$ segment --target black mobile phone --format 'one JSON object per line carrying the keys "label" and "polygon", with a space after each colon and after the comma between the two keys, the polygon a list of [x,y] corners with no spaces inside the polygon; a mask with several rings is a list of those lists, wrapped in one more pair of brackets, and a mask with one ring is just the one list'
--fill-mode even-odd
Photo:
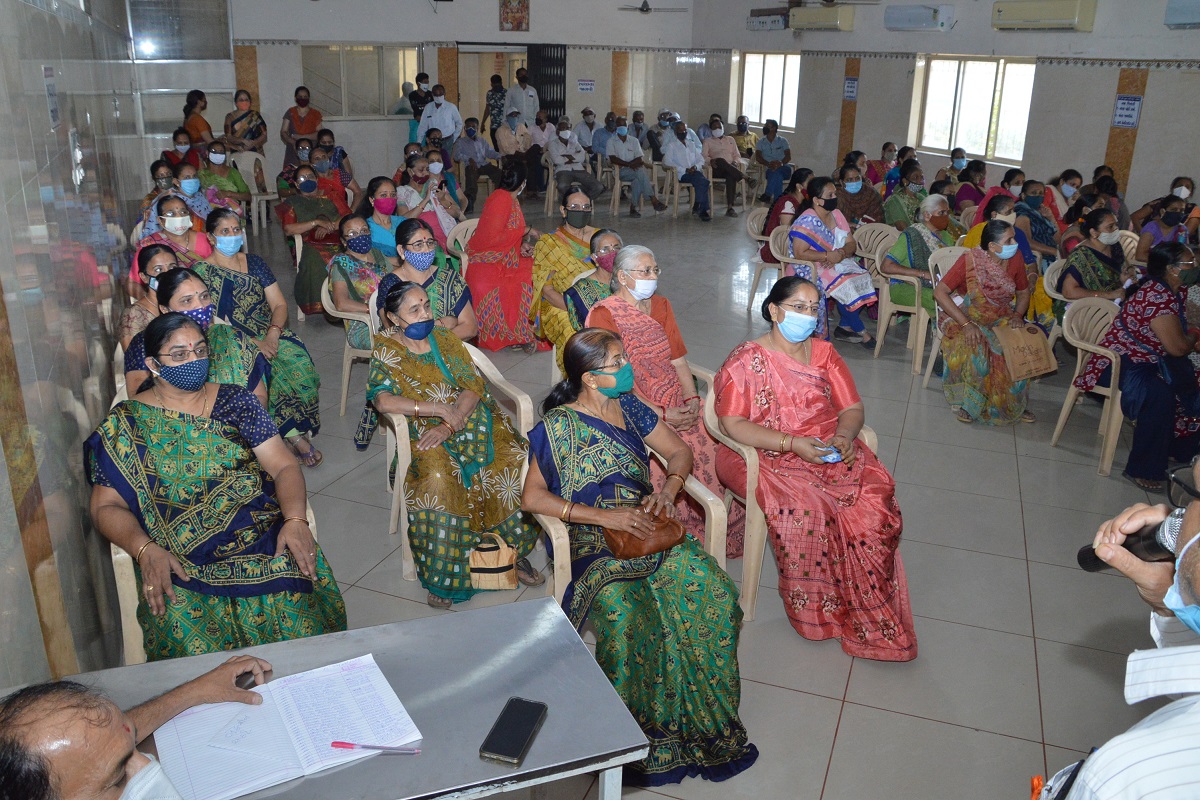
{"label": "black mobile phone", "polygon": [[523,760],[532,742],[545,719],[547,712],[547,704],[518,697],[511,697],[495,722],[480,749],[480,757],[489,760],[518,767]]}

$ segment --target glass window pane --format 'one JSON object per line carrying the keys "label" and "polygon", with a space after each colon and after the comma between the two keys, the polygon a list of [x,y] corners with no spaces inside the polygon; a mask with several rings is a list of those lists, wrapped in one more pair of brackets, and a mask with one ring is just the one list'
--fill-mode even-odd
{"label": "glass window pane", "polygon": [[1034,80],[1035,65],[1006,63],[1004,73],[1003,90],[997,127],[994,157],[1015,161],[1022,160]]}
{"label": "glass window pane", "polygon": [[747,116],[751,122],[762,123],[761,102],[764,54],[749,53],[746,57],[743,88],[743,114]]}
{"label": "glass window pane", "polygon": [[230,34],[228,0],[130,0],[129,8],[136,58],[146,60],[232,60],[232,42]]}
{"label": "glass window pane", "polygon": [[921,141],[921,147],[945,150],[952,149],[950,141],[953,121],[953,107],[958,77],[958,61],[930,60],[928,71],[928,80],[924,102],[924,116]]}
{"label": "glass window pane", "polygon": [[773,119],[778,121],[781,115],[785,60],[785,56],[781,54],[768,54],[765,59],[763,74],[763,102],[761,112],[763,120]]}
{"label": "glass window pane", "polygon": [[795,129],[797,124],[797,111],[800,75],[801,55],[788,55],[786,59],[786,67],[782,101],[782,108],[779,120],[782,127]]}
{"label": "glass window pane", "polygon": [[341,48],[337,45],[311,45],[302,47],[302,62],[303,84],[310,88],[311,105],[319,109],[323,116],[344,116],[343,108],[341,78]]}
{"label": "glass window pane", "polygon": [[988,61],[967,61],[964,65],[957,119],[955,146],[964,148],[968,153],[983,154],[987,153],[988,137],[990,129],[995,87],[995,81],[998,63]]}
{"label": "glass window pane", "polygon": [[346,45],[344,49],[346,89],[347,115],[373,115],[382,113],[380,107],[380,49],[372,46],[358,46]]}

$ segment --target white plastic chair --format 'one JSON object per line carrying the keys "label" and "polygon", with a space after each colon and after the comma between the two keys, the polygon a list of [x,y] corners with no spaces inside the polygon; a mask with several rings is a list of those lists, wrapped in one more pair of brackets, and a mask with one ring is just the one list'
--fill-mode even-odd
{"label": "white plastic chair", "polygon": [[[756,494],[760,471],[760,465],[757,450],[734,440],[722,430],[715,409],[715,394],[711,389],[710,381],[710,389],[703,401],[704,424],[714,439],[726,445],[742,458],[746,466],[746,489],[743,497],[726,488],[724,504],[727,510],[735,499],[746,507],[745,528],[740,603],[746,622],[754,619],[761,572],[766,551],[768,534],[765,515],[757,500]],[[877,452],[878,446],[877,436],[872,429],[864,425],[856,438],[873,452]]]}
{"label": "white plastic chair", "polygon": [[1119,243],[1123,251],[1126,262],[1134,266],[1144,270],[1146,263],[1142,261],[1136,260],[1137,250],[1140,239],[1139,235],[1133,231],[1121,230]]}
{"label": "white plastic chair", "polygon": [[[297,273],[299,273],[301,258],[303,247],[303,239],[301,234],[293,234],[294,254],[295,259],[294,266]],[[297,307],[297,320],[301,322],[305,320],[306,316],[302,310]]]}
{"label": "white plastic chair", "polygon": [[1123,419],[1120,403],[1120,357],[1111,350],[1100,346],[1100,342],[1111,327],[1119,312],[1119,306],[1105,298],[1082,298],[1071,303],[1064,316],[1063,325],[1064,336],[1077,350],[1077,363],[1051,441],[1051,446],[1056,446],[1081,392],[1073,382],[1083,373],[1090,355],[1108,358],[1112,366],[1110,387],[1095,386],[1091,391],[1105,398],[1099,428],[1103,441],[1098,474],[1105,477],[1110,474]]}
{"label": "white plastic chair", "polygon": [[447,235],[446,242],[446,250],[459,259],[461,267],[461,275],[465,278],[467,272],[469,260],[467,253],[467,245],[474,233],[479,223],[479,218],[463,220],[456,224]]}
{"label": "white plastic chair", "polygon": [[[1069,306],[1072,301],[1067,300],[1059,291],[1057,287],[1060,281],[1062,271],[1065,265],[1065,259],[1058,259],[1046,267],[1042,277],[1043,288],[1048,296],[1053,300],[1059,301]],[[1057,340],[1062,336],[1063,330],[1057,319],[1048,335],[1049,346],[1052,352]]]}
{"label": "white plastic chair", "polygon": [[745,218],[745,223],[747,234],[750,238],[760,246],[770,238],[762,233],[769,210],[764,207],[752,208]]}
{"label": "white plastic chair", "polygon": [[[957,260],[968,251],[964,247],[947,247],[936,251],[929,257],[929,264],[930,278],[935,288]],[[935,315],[933,330],[933,342],[923,380],[922,387],[927,388],[930,380],[934,365],[940,352],[943,337]],[[940,315],[940,309],[934,309]]]}
{"label": "white plastic chair", "polygon": [[[262,154],[252,151],[246,151],[235,154],[233,161],[251,193],[250,203],[255,233],[258,234],[264,231],[269,202],[280,200],[277,191],[270,190],[268,174],[265,159]],[[259,193],[254,175],[256,165],[260,165],[265,178],[268,182],[268,191],[264,193]]]}
{"label": "white plastic chair", "polygon": [[964,229],[968,231],[975,226],[975,222],[974,222],[977,206],[972,205],[966,208],[960,213],[959,220]]}
{"label": "white plastic chair", "polygon": [[145,223],[143,221],[139,220],[133,227],[129,236],[129,242],[131,247],[136,250],[142,237]]}
{"label": "white plastic chair", "polygon": [[[605,168],[608,172],[614,185],[611,187],[610,212],[614,216],[618,214],[621,200],[621,189],[625,187],[630,187],[630,197],[632,197],[632,179],[625,179],[620,177],[620,168],[613,166],[606,166]],[[644,196],[639,199],[638,209],[640,211],[646,201]]]}
{"label": "white plastic chair", "polygon": [[673,217],[677,218],[679,214],[679,208],[681,196],[684,191],[688,192],[690,197],[689,205],[694,205],[696,201],[695,189],[691,184],[680,181],[678,170],[664,164],[662,168],[665,174],[665,181],[668,201],[673,207]]}
{"label": "white plastic chair", "polygon": [[748,306],[752,305],[754,296],[757,292],[758,278],[761,273],[772,269],[777,272],[777,277],[781,277],[786,265],[790,264],[802,267],[813,277],[809,278],[816,284],[816,266],[812,262],[796,259],[789,255],[788,241],[790,234],[790,229],[779,225],[770,235],[769,239],[771,252],[779,263],[775,264],[763,263],[756,272],[756,278],[751,290],[751,298]]}
{"label": "white plastic chair", "polygon": [[[341,319],[348,333],[351,322],[358,321],[370,327],[370,313],[348,312],[337,309],[332,293],[330,282],[328,278],[322,283],[321,294],[321,302],[326,314],[337,319]],[[371,350],[351,347],[348,337],[344,346],[342,370],[340,416],[345,416],[349,384],[352,365],[355,360],[369,360],[371,356]]]}
{"label": "white plastic chair", "polygon": [[[717,190],[719,184],[721,191],[724,192],[726,179],[714,177],[711,163],[706,163],[703,171],[705,176],[710,182],[710,199],[717,196]],[[745,180],[739,181],[740,187],[740,198],[742,211],[745,212],[750,206],[748,182]]]}

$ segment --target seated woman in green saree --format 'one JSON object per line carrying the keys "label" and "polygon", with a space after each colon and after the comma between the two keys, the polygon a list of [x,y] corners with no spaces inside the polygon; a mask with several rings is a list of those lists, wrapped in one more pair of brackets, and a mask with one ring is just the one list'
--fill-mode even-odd
{"label": "seated woman in green saree", "polygon": [[85,472],[92,486],[91,516],[100,534],[132,555],[141,591],[138,614],[149,661],[238,648],[346,630],[346,611],[338,586],[307,524],[305,478],[261,404],[245,388],[209,382],[208,342],[197,324],[180,313],[167,313],[155,319],[145,330],[146,365],[155,377],[150,388],[115,406],[84,444]]}
{"label": "seated woman in green saree", "polygon": [[320,289],[328,275],[327,265],[339,248],[338,220],[350,211],[345,202],[344,196],[336,199],[327,196],[319,187],[317,173],[311,166],[304,164],[297,167],[293,179],[296,192],[276,206],[276,212],[290,247],[293,235],[301,235],[302,249],[294,290],[298,306],[304,314],[321,314]]}
{"label": "seated woman in green saree", "polygon": [[595,231],[590,240],[591,256],[589,260],[595,267],[595,271],[590,275],[574,282],[563,294],[563,299],[571,324],[575,331],[582,329],[592,308],[612,294],[611,284],[615,259],[618,252],[623,246],[623,240],[615,230],[604,228]]}
{"label": "seated woman in green saree", "polygon": [[[759,755],[739,718],[740,684],[737,650],[742,615],[736,585],[691,534],[670,550],[628,560],[617,560],[608,548],[601,526],[639,535],[649,529],[647,510],[675,517],[674,501],[693,465],[690,448],[633,393],[634,376],[617,333],[587,327],[567,340],[563,351],[565,380],[553,388],[543,407],[543,419],[530,434],[530,462],[521,505],[528,511],[562,518],[570,527],[572,580],[564,595],[563,608],[577,629],[590,618],[597,634],[596,659],[651,742],[648,757],[625,768],[625,783],[648,786],[676,783],[694,775],[721,782],[752,766]],[[652,491],[647,444],[667,458],[668,477],[661,492]]]}
{"label": "seated woman in green saree", "polygon": [[418,577],[428,592],[428,605],[444,609],[468,599],[478,591],[471,584],[468,557],[485,532],[496,533],[518,552],[517,578],[526,585],[541,585],[545,579],[527,560],[541,531],[520,509],[520,472],[529,447],[488,391],[463,343],[448,329],[436,326],[428,294],[417,282],[404,281],[388,290],[383,311],[388,327],[375,338],[366,397],[380,412],[407,415],[413,458],[405,479],[408,532]]}
{"label": "seated woman in green saree", "polygon": [[226,208],[211,213],[206,221],[207,236],[212,248],[211,254],[192,268],[210,288],[216,308],[216,316],[250,338],[271,364],[271,378],[269,386],[269,411],[284,440],[308,468],[321,464],[322,455],[308,439],[320,430],[319,395],[320,376],[304,344],[294,332],[287,328],[288,305],[271,270],[260,256],[240,252],[244,238],[240,219]]}

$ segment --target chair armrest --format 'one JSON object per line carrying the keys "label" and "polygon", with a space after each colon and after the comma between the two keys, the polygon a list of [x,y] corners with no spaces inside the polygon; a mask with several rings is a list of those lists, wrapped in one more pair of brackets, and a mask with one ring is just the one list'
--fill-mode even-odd
{"label": "chair armrest", "polygon": [[489,359],[473,346],[466,343],[467,349],[471,356],[476,367],[491,384],[501,393],[513,401],[516,406],[517,421],[521,435],[526,437],[534,425],[534,419],[532,398],[528,394],[506,379]]}
{"label": "chair armrest", "polygon": [[877,453],[878,447],[878,438],[874,430],[867,425],[863,425],[856,437],[859,440],[874,453]]}
{"label": "chair armrest", "polygon": [[[406,473],[412,458],[408,417],[402,414],[378,412],[379,417],[390,427],[391,434],[395,437],[395,443],[397,459],[396,476],[401,476]],[[389,455],[391,455],[389,446]]]}
{"label": "chair armrest", "polygon": [[689,366],[694,379],[705,384],[708,391],[712,390],[713,383],[715,379],[715,373],[707,369],[689,362]]}
{"label": "chair armrest", "polygon": [[554,555],[553,562],[553,591],[556,602],[561,605],[567,587],[571,581],[570,541],[567,525],[558,518],[543,514],[533,514],[534,518],[542,528],[550,541]]}

